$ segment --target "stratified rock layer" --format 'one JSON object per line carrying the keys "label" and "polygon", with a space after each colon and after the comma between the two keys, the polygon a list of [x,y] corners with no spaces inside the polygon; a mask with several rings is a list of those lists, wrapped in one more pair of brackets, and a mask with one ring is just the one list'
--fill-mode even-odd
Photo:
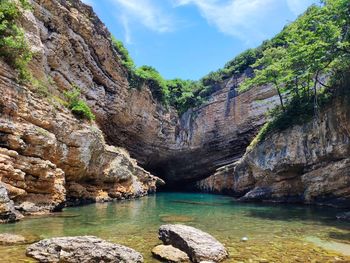
{"label": "stratified rock layer", "polygon": [[79,1],[47,0],[35,0],[33,15],[29,12],[23,19],[23,24],[27,32],[27,36],[37,54],[31,65],[34,75],[40,79],[46,79],[56,85],[49,91],[58,96],[75,84],[79,87],[96,116],[96,120],[106,136],[106,140],[110,144],[126,148],[143,167],[157,174],[167,181],[168,185],[201,179],[211,174],[217,168],[240,158],[259,127],[265,122],[265,112],[277,102],[275,91],[269,86],[255,88],[241,95],[237,93],[237,85],[245,76],[250,74],[249,70],[240,76],[235,76],[218,85],[217,90],[205,105],[199,108],[190,110],[180,118],[174,109],[166,109],[152,97],[149,87],[145,86],[135,89],[129,87],[126,71],[112,45],[109,32],[89,7]]}
{"label": "stratified rock layer", "polygon": [[0,217],[3,222],[15,221],[19,217],[17,211],[26,214],[44,213],[61,209],[67,198],[75,203],[81,202],[104,201],[142,196],[155,191],[157,179],[137,165],[136,161],[130,158],[125,150],[106,145],[102,133],[95,124],[80,120],[71,114],[66,108],[55,101],[53,97],[41,97],[33,88],[17,84],[11,69],[5,64],[0,62],[0,113],[0,179],[1,183],[0,210]]}
{"label": "stratified rock layer", "polygon": [[222,168],[213,176],[197,184],[198,187],[205,190],[228,191],[246,201],[270,201],[311,203],[350,207],[350,108],[348,102],[348,96],[341,96],[344,98],[338,98],[315,119],[303,125],[294,126],[286,130],[272,134],[248,151],[239,162]]}
{"label": "stratified rock layer", "polygon": [[26,254],[31,257],[32,257],[40,262],[50,262],[54,263],[58,262],[75,263],[98,263],[102,262],[109,263],[143,263],[143,258],[141,254],[130,248],[121,245],[110,243],[93,236],[78,236],[76,237],[65,237],[48,239],[42,240],[28,247]]}
{"label": "stratified rock layer", "polygon": [[192,261],[197,263],[203,261],[210,261],[219,262],[225,259],[228,255],[227,251],[223,245],[213,237],[207,233],[193,227],[182,225],[162,225],[159,229],[159,239],[162,240],[165,245],[171,245],[187,253],[191,260]]}

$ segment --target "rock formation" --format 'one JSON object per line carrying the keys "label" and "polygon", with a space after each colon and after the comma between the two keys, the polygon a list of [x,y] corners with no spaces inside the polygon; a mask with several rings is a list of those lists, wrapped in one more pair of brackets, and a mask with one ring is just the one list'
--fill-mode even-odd
{"label": "rock formation", "polygon": [[[63,106],[52,100],[40,97],[26,86],[16,84],[10,70],[5,64],[0,63],[0,91],[3,95],[0,99],[1,110],[0,125],[0,177],[10,199],[15,201],[15,206],[18,211],[31,214],[59,210],[63,205],[67,197],[70,201],[100,201],[141,196],[154,191],[157,179],[136,164],[135,160],[131,159],[125,150],[106,145],[102,133],[97,126],[77,119]],[[5,196],[1,199],[6,201]]]}
{"label": "rock formation", "polygon": [[274,105],[277,100],[274,90],[269,87],[259,87],[238,96],[237,85],[249,71],[241,76],[235,76],[221,84],[217,91],[206,104],[197,109],[191,109],[180,118],[174,109],[166,109],[153,98],[149,88],[145,86],[138,90],[129,87],[126,71],[111,43],[109,32],[89,7],[79,1],[37,0],[33,3],[34,8],[33,15],[28,11],[24,23],[28,38],[32,43],[37,53],[30,67],[38,79],[48,78],[56,86],[52,92],[59,96],[73,84],[78,85],[97,118],[97,122],[104,133],[108,143],[126,148],[143,167],[165,179],[168,184],[179,181],[193,181],[209,175],[217,168],[241,157],[260,125],[264,123],[266,110]]}
{"label": "rock formation", "polygon": [[274,89],[270,86],[257,87],[238,95],[237,86],[248,75],[249,69],[242,76],[234,76],[221,84],[218,91],[211,95],[209,101],[199,108],[191,109],[180,118],[178,127],[174,136],[176,139],[176,151],[170,151],[170,156],[165,156],[154,163],[150,167],[152,171],[158,171],[159,175],[166,180],[168,184],[178,184],[182,186],[184,181],[191,182],[204,178],[210,175],[218,168],[222,166],[238,160],[244,153],[246,148],[257,132],[260,126],[264,124],[266,120],[265,116],[268,109],[272,108],[278,102],[278,98],[275,93]]}
{"label": "rock formation", "polygon": [[76,237],[65,237],[46,239],[31,245],[27,248],[27,255],[41,262],[49,262],[56,263],[54,262],[81,263],[98,263],[102,262],[125,263],[142,263],[143,259],[142,255],[131,248],[116,244],[110,243],[93,236],[78,236]]}
{"label": "rock formation", "polygon": [[281,132],[275,132],[248,151],[240,161],[220,169],[211,177],[197,183],[198,187],[205,190],[221,192],[226,191],[242,198],[240,200],[295,202],[311,203],[350,207],[350,162],[349,158],[350,150],[350,109],[348,103],[348,95],[334,100],[318,117],[303,125],[295,126]]}
{"label": "rock formation", "polygon": [[184,225],[162,225],[159,229],[159,239],[161,239],[165,245],[171,245],[187,253],[190,258],[192,262],[198,263],[202,261],[208,261],[219,262],[223,260],[229,256],[224,246],[212,236],[196,228]]}
{"label": "rock formation", "polygon": [[[77,0],[32,0],[33,10],[26,10],[20,21],[30,45],[35,55],[29,67],[37,84],[17,84],[13,69],[0,60],[0,127],[0,221],[12,221],[24,214],[44,213],[61,209],[64,205],[138,197],[154,191],[159,180],[147,171],[162,177],[170,187],[191,185],[196,181],[214,175],[198,183],[200,189],[210,191],[233,194],[246,200],[261,199],[294,200],[323,203],[322,198],[328,199],[326,203],[339,202],[348,203],[348,181],[339,174],[349,172],[343,148],[348,134],[339,128],[330,129],[335,112],[318,127],[324,133],[320,144],[315,143],[314,124],[309,124],[275,135],[249,152],[240,160],[249,144],[266,120],[265,113],[279,101],[272,86],[256,87],[239,95],[238,86],[244,78],[252,74],[249,68],[242,74],[233,76],[218,84],[216,90],[205,104],[197,108],[190,109],[180,117],[173,108],[167,109],[153,98],[149,87],[145,85],[139,89],[132,89],[128,82],[127,71],[112,43],[109,32],[90,7]],[[65,107],[64,92],[71,90],[74,85],[81,89],[82,96],[96,116],[96,121],[91,123],[77,118]],[[328,164],[333,174],[323,175],[322,170]],[[312,173],[316,173],[323,190],[319,190]],[[328,196],[338,184],[339,188],[332,197]],[[294,148],[286,138],[290,138],[299,148]],[[332,178],[331,187],[326,188],[328,178]],[[342,119],[335,119],[346,126]]]}

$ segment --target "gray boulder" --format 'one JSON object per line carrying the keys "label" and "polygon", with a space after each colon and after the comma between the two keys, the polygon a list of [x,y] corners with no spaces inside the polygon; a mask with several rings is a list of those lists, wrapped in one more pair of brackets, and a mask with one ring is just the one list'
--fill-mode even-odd
{"label": "gray boulder", "polygon": [[107,262],[120,263],[143,263],[143,258],[141,254],[130,248],[120,245],[111,243],[93,236],[78,236],[76,237],[65,237],[46,239],[31,245],[27,248],[26,254],[40,262],[48,262],[53,263],[57,262],[74,263],[103,263]]}
{"label": "gray boulder", "polygon": [[159,239],[162,240],[165,245],[171,245],[187,253],[187,254],[193,262],[210,261],[219,262],[225,259],[228,255],[228,253],[224,246],[212,236],[200,230],[193,227],[178,224],[174,225],[167,224],[169,225],[162,225],[159,230]]}

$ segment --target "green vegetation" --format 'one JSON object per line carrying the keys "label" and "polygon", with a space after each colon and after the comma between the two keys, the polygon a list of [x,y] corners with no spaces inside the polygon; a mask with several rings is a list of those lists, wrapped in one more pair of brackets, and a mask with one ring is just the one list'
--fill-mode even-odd
{"label": "green vegetation", "polygon": [[276,89],[280,99],[280,106],[276,108],[270,113],[271,121],[264,126],[259,133],[254,143],[262,139],[272,130],[282,130],[294,124],[300,124],[314,116],[317,117],[320,109],[331,97],[337,85],[339,86],[345,74],[350,70],[350,4],[348,0],[324,0],[322,6],[312,6],[296,21],[283,30],[283,44],[277,47],[271,46],[263,50],[261,57],[252,65],[255,69],[255,77],[247,80],[240,87],[241,91],[247,90],[255,85],[272,84]]}
{"label": "green vegetation", "polygon": [[182,114],[192,107],[198,107],[208,100],[211,94],[220,89],[220,85],[224,80],[229,78],[236,74],[241,74],[255,63],[258,59],[262,57],[264,50],[271,46],[278,47],[284,43],[283,34],[279,34],[273,39],[269,41],[265,41],[260,47],[253,49],[249,49],[227,63],[223,69],[210,73],[198,81],[184,80],[180,79],[166,80],[161,76],[157,70],[152,67],[146,66],[136,67],[127,50],[122,43],[113,37],[112,39],[114,47],[119,55],[119,58],[128,71],[128,79],[131,88],[139,89],[145,84],[149,86],[154,97],[166,106],[172,106],[176,108],[179,114]]}
{"label": "green vegetation", "polygon": [[113,36],[112,37],[112,43],[114,47],[120,56],[122,62],[125,67],[129,70],[133,70],[135,69],[135,65],[134,62],[130,56],[129,52],[128,51],[125,47],[122,42],[118,40]]}
{"label": "green vegetation", "polygon": [[21,0],[17,2],[9,0],[1,0],[0,5],[0,36],[1,34],[0,43],[0,57],[4,59],[9,65],[18,71],[18,80],[21,82],[30,80],[31,76],[28,71],[27,66],[32,57],[32,54],[28,45],[25,39],[24,32],[22,28],[18,25],[17,21],[21,14],[22,14],[22,10],[32,8],[27,0]]}
{"label": "green vegetation", "polygon": [[178,79],[172,80],[165,80],[156,69],[150,66],[145,65],[138,68],[137,69],[127,50],[124,46],[122,42],[117,40],[112,36],[112,42],[114,47],[119,55],[123,65],[126,67],[128,75],[128,79],[130,87],[133,88],[140,89],[144,84],[149,86],[153,96],[155,98],[166,106],[173,106],[177,108],[179,112],[183,112],[192,105],[190,102],[190,100],[193,96],[191,88],[195,86],[190,84],[196,84],[192,81],[187,81]]}
{"label": "green vegetation", "polygon": [[221,83],[232,76],[238,76],[250,68],[254,70],[253,76],[240,85],[238,91],[243,92],[257,85],[273,85],[279,96],[280,106],[270,112],[271,122],[260,132],[260,137],[273,129],[282,129],[292,124],[301,122],[317,114],[322,103],[328,100],[332,92],[329,81],[334,80],[334,76],[342,75],[345,70],[349,69],[350,59],[350,46],[349,42],[350,26],[350,4],[348,0],[324,0],[320,6],[313,5],[294,22],[287,26],[277,35],[272,39],[264,42],[258,47],[254,49],[249,49],[228,62],[223,69],[210,73],[198,81],[180,80],[182,79],[166,80],[153,68],[148,66],[136,67],[129,54],[121,42],[114,39],[113,43],[123,63],[128,71],[128,77],[131,88],[141,88],[145,83],[149,86],[154,97],[165,105],[175,107],[180,115],[191,107],[197,107],[207,101],[211,94],[220,89]]}
{"label": "green vegetation", "polygon": [[65,92],[64,94],[67,100],[67,107],[77,116],[81,118],[84,118],[90,121],[95,119],[95,115],[94,115],[89,107],[86,103],[86,102],[81,99],[80,100],[81,94],[81,92],[79,88],[74,85],[73,86],[73,90]]}

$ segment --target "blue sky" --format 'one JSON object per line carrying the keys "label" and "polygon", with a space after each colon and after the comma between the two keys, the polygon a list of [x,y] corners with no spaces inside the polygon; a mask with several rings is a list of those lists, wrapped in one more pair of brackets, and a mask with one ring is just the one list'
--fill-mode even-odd
{"label": "blue sky", "polygon": [[116,38],[122,40],[129,51],[137,66],[150,65],[156,68],[165,78],[170,79],[178,77],[185,79],[198,79],[208,73],[224,66],[225,63],[241,52],[248,48],[257,46],[264,40],[271,38],[282,29],[284,25],[292,21],[310,5],[319,2],[318,0],[82,0],[92,6],[97,14]]}

